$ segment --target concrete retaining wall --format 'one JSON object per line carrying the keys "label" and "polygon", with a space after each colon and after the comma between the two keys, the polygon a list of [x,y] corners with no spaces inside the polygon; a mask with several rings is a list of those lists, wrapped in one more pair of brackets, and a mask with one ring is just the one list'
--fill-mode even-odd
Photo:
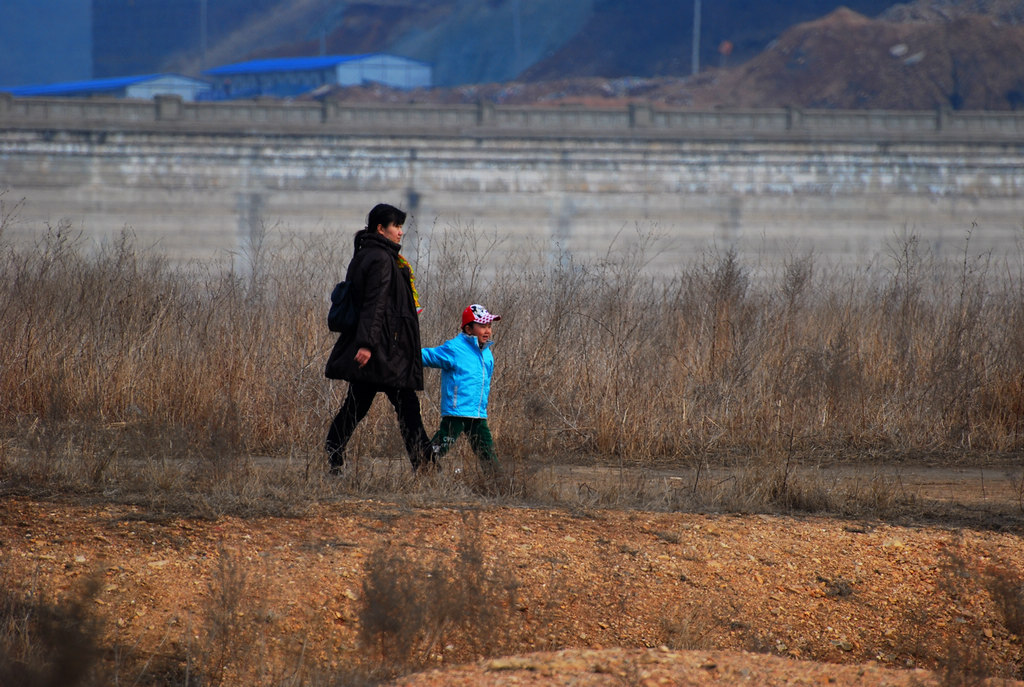
{"label": "concrete retaining wall", "polygon": [[642,105],[615,109],[405,105],[373,106],[279,102],[187,103],[169,96],[153,101],[0,98],[0,189],[7,204],[26,199],[5,235],[21,242],[64,220],[98,241],[131,227],[141,244],[154,245],[177,260],[240,250],[261,233],[338,232],[346,243],[374,202],[389,201],[411,210],[410,244],[425,245],[433,232],[454,225],[501,237],[503,249],[522,246],[590,255],[630,243],[638,234],[659,234],[651,266],[666,270],[709,246],[729,247],[770,262],[811,250],[829,260],[861,260],[876,256],[898,235],[911,231],[942,255],[957,255],[972,225],[971,252],[990,250],[1003,254],[1017,250],[1024,235],[1024,115],[1009,113],[672,110]]}

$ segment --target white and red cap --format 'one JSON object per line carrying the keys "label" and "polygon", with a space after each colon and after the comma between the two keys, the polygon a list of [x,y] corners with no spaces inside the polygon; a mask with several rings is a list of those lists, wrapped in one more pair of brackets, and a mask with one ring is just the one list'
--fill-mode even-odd
{"label": "white and red cap", "polygon": [[468,324],[472,323],[487,324],[501,319],[501,317],[490,313],[485,307],[479,304],[474,304],[466,307],[462,314],[462,326],[464,327]]}

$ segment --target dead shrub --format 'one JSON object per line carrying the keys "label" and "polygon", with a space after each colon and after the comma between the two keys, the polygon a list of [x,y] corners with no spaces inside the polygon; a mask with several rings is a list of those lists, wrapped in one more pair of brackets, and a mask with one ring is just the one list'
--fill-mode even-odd
{"label": "dead shrub", "polygon": [[[909,609],[904,627],[914,629],[898,639],[899,648],[909,653],[914,660],[935,670],[943,686],[950,687],[969,687],[989,683],[1008,667],[996,664],[986,645],[986,635],[983,619],[974,614],[964,613],[958,622],[938,633],[927,606],[936,600],[921,599],[916,606]],[[963,553],[959,538],[956,534],[947,546],[943,548],[940,559],[940,574],[936,584],[936,596],[948,603],[959,605],[975,596],[978,589],[987,587],[997,605],[1001,606],[998,596],[1005,593],[1011,597],[1010,587],[1015,576],[1002,569],[979,570]],[[1010,609],[1019,608],[1020,596],[1014,601],[1010,601]]]}
{"label": "dead shrub", "polygon": [[273,677],[266,672],[272,663],[268,658],[265,638],[272,631],[274,615],[266,606],[265,590],[257,589],[245,562],[231,551],[220,549],[217,565],[208,585],[208,602],[203,612],[200,640],[189,660],[195,667],[195,683],[213,687],[224,684],[267,684]]}
{"label": "dead shrub", "polygon": [[425,664],[434,656],[448,652],[464,658],[495,654],[507,647],[515,612],[518,583],[499,561],[486,563],[477,525],[464,517],[463,528],[455,552],[424,552],[398,549],[387,544],[373,551],[367,560],[358,615],[360,643],[374,655],[379,670],[389,674]]}
{"label": "dead shrub", "polygon": [[985,575],[986,586],[1007,630],[1018,637],[1024,637],[1024,580],[1019,572],[1002,565],[993,565],[988,568]]}
{"label": "dead shrub", "polygon": [[673,650],[696,650],[712,648],[713,644],[711,635],[713,624],[707,609],[701,608],[691,608],[680,605],[658,621],[661,632],[661,644]]}
{"label": "dead shrub", "polygon": [[993,674],[993,666],[980,645],[980,640],[975,638],[971,641],[965,642],[952,638],[948,642],[940,658],[940,664],[938,672],[942,687],[974,687],[990,683],[989,679]]}
{"label": "dead shrub", "polygon": [[0,561],[3,583],[0,587],[0,684],[24,687],[85,687],[113,684],[102,661],[103,649],[100,642],[105,622],[94,612],[94,601],[100,589],[101,579],[99,575],[89,576],[74,587],[64,599],[47,599],[34,589],[15,579],[5,561]]}

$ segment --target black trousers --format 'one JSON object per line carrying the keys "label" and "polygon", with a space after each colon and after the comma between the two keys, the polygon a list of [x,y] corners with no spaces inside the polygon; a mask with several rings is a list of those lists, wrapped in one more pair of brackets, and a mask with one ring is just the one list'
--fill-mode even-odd
{"label": "black trousers", "polygon": [[407,453],[414,469],[418,468],[431,460],[431,444],[422,422],[419,401],[415,390],[355,382],[350,382],[344,403],[330,425],[325,444],[332,469],[339,467],[344,463],[345,448],[359,422],[366,416],[378,392],[385,394],[395,410]]}

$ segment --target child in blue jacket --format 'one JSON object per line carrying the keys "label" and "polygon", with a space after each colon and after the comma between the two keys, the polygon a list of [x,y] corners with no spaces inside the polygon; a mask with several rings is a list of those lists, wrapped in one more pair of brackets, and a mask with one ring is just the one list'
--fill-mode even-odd
{"label": "child in blue jacket", "polygon": [[472,304],[462,312],[462,332],[438,347],[421,349],[423,367],[441,368],[441,423],[431,442],[436,459],[444,456],[463,432],[468,435],[471,447],[486,469],[493,470],[498,467],[491,434],[487,425],[487,406],[494,361],[491,351],[492,322],[502,319],[488,312],[482,305]]}

